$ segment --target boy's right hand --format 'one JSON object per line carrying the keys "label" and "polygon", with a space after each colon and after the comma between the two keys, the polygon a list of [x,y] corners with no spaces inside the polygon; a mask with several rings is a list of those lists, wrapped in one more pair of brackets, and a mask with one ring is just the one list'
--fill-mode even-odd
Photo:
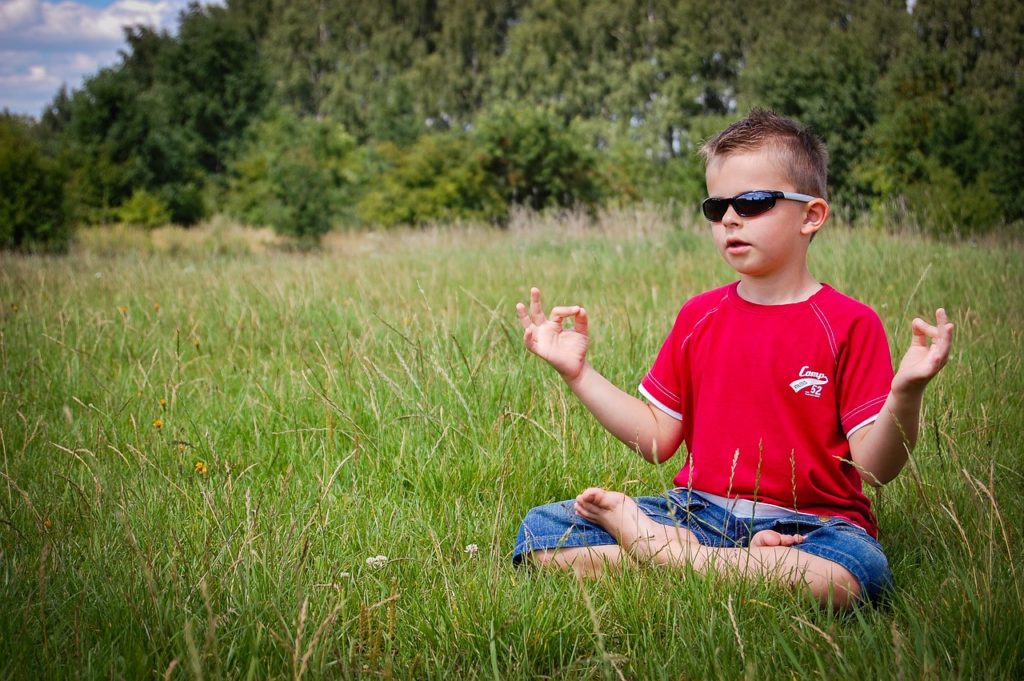
{"label": "boy's right hand", "polygon": [[[531,288],[529,311],[521,302],[517,304],[516,309],[520,320],[525,330],[524,343],[529,350],[551,364],[568,383],[579,377],[583,369],[588,345],[588,318],[585,310],[579,306],[561,306],[552,308],[550,319],[545,315],[541,303],[541,294],[538,288]],[[568,318],[574,319],[574,326],[570,328],[563,327],[563,321]]]}

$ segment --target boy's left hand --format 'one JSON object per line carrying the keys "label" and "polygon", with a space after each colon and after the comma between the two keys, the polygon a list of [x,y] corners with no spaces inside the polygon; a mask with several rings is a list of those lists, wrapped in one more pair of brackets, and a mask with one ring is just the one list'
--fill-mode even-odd
{"label": "boy's left hand", "polygon": [[932,325],[919,318],[915,318],[912,323],[913,337],[910,346],[901,361],[892,383],[893,390],[919,389],[923,390],[926,385],[942,368],[947,362],[952,342],[954,325],[949,322],[945,309],[939,308],[936,312],[936,325]]}

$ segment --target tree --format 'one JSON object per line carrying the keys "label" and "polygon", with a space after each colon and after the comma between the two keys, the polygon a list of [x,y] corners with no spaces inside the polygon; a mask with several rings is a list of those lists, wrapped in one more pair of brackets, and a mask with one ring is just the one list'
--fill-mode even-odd
{"label": "tree", "polygon": [[868,151],[864,141],[865,133],[877,120],[880,93],[878,83],[894,56],[895,46],[905,39],[910,29],[910,19],[904,4],[884,0],[811,2],[803,0],[792,0],[761,6],[745,59],[748,65],[740,79],[744,103],[766,106],[811,126],[828,144],[830,189],[839,197],[850,199],[861,190],[851,172]]}
{"label": "tree", "polygon": [[481,162],[506,204],[519,204],[538,210],[551,207],[593,206],[600,202],[602,193],[594,152],[578,129],[564,123],[562,117],[543,107],[519,107],[506,105],[495,107],[480,114],[476,119],[473,140],[481,155]]}
{"label": "tree", "polygon": [[70,233],[70,225],[66,214],[63,187],[63,178],[57,165],[44,156],[38,143],[32,138],[29,123],[4,111],[0,116],[0,185],[4,188],[0,195],[0,249],[44,249],[59,250],[66,247]]}
{"label": "tree", "polygon": [[922,0],[914,5],[911,32],[901,46],[900,55],[882,79],[878,121],[867,131],[871,152],[857,170],[865,185],[881,200],[898,195],[923,229],[942,234],[970,234],[1023,218],[1024,214],[1015,198],[1024,179],[1024,163],[1017,152],[1021,147],[1021,100],[1024,95],[1020,65],[1024,60],[1024,7],[1008,0]]}
{"label": "tree", "polygon": [[347,164],[354,142],[341,126],[333,122],[302,118],[289,109],[273,109],[247,131],[238,157],[232,162],[225,198],[225,207],[228,213],[250,224],[270,225],[280,234],[315,240],[328,231],[333,222],[346,218],[353,202],[350,193],[354,179]]}

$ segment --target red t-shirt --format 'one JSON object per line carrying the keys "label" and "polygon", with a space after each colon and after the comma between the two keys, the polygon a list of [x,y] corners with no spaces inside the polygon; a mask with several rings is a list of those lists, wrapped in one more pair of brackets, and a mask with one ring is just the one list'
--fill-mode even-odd
{"label": "red t-shirt", "polygon": [[890,352],[883,324],[871,308],[825,285],[805,302],[772,306],[758,305],[740,298],[736,283],[695,296],[684,305],[651,370],[640,384],[640,392],[661,410],[681,420],[689,458],[674,479],[675,485],[709,493],[770,503],[812,514],[844,517],[877,537],[877,524],[855,466],[850,463],[849,435],[876,419],[889,392],[893,374]]}

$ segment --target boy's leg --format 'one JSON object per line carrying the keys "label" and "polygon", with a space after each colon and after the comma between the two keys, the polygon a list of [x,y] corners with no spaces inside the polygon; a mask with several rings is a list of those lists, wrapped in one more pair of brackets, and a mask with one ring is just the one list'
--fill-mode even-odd
{"label": "boy's leg", "polygon": [[618,544],[599,546],[573,547],[535,550],[529,554],[529,560],[546,567],[556,567],[562,569],[571,569],[578,577],[596,577],[606,572],[616,570],[626,558],[623,551]]}
{"label": "boy's leg", "polygon": [[720,548],[701,545],[690,531],[657,523],[641,511],[632,499],[619,493],[591,487],[578,497],[576,507],[578,514],[600,525],[616,538],[622,548],[638,558],[668,565],[689,566],[700,572],[737,570],[740,574],[776,579],[806,589],[822,603],[842,607],[852,607],[860,597],[860,584],[851,572],[841,565],[818,556],[792,549],[799,539],[773,532],[756,534],[748,548]]}
{"label": "boy's leg", "polygon": [[[616,569],[629,558],[617,543],[616,538],[600,525],[575,513],[575,499],[537,506],[528,512],[520,525],[513,554],[513,563],[520,564],[525,562],[572,570],[579,576],[596,576],[606,571]],[[646,512],[656,515],[664,515],[670,511],[670,502],[663,496],[653,497],[639,497],[636,501]]]}

